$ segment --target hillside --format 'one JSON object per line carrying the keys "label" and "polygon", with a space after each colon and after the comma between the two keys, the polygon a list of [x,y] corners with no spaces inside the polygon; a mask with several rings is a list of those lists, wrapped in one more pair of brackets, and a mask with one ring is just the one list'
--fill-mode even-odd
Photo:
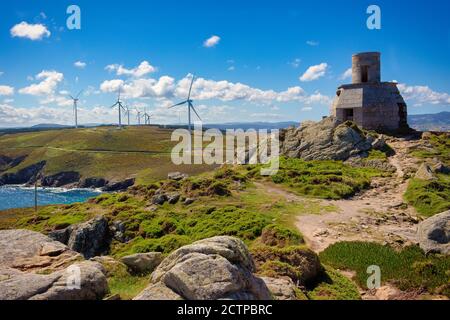
{"label": "hillside", "polygon": [[450,131],[450,112],[440,112],[442,113],[433,114],[411,115],[408,116],[408,120],[410,127],[420,131]]}
{"label": "hillside", "polygon": [[167,177],[168,172],[179,171],[190,173],[196,173],[211,170],[206,166],[174,166],[170,158],[170,152],[175,143],[170,141],[172,131],[153,127],[128,127],[120,131],[115,127],[99,127],[95,128],[69,129],[0,135],[0,155],[4,163],[0,162],[0,173],[15,173],[45,160],[43,176],[51,176],[63,172],[75,172],[80,174],[80,180],[88,178],[103,178],[110,181],[120,181],[130,178],[135,178],[139,183],[149,182]]}

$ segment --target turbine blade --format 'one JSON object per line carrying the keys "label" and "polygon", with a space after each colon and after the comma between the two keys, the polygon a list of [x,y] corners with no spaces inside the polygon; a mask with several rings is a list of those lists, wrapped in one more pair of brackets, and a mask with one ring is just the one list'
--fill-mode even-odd
{"label": "turbine blade", "polygon": [[111,106],[111,108],[115,108],[119,103],[117,102]]}
{"label": "turbine blade", "polygon": [[188,101],[187,100],[182,102],[181,102],[177,104],[170,106],[169,109],[179,106],[186,104]]}
{"label": "turbine blade", "polygon": [[202,121],[201,117],[199,115],[192,104],[190,104],[190,106],[194,112],[200,120],[201,121]]}
{"label": "turbine blade", "polygon": [[192,79],[192,81],[191,82],[189,91],[188,98],[187,100],[191,100],[190,99],[191,94],[194,81],[195,77],[193,74]]}
{"label": "turbine blade", "polygon": [[76,99],[78,99],[81,94],[82,94],[84,90],[82,90],[77,94]]}

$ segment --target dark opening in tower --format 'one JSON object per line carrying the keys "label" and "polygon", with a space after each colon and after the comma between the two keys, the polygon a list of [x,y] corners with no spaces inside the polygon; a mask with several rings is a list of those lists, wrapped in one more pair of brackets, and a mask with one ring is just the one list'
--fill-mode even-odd
{"label": "dark opening in tower", "polygon": [[344,109],[344,121],[353,121],[354,117],[354,110],[352,109]]}
{"label": "dark opening in tower", "polygon": [[368,81],[369,66],[361,66],[361,82],[363,83],[367,83]]}

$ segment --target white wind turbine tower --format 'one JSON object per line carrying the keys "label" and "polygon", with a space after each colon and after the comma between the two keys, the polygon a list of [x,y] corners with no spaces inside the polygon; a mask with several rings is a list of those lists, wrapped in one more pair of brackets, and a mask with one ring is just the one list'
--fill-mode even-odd
{"label": "white wind turbine tower", "polygon": [[137,113],[137,118],[139,127],[141,124],[141,117],[143,117],[143,112],[138,110],[139,109],[135,109]]}
{"label": "white wind turbine tower", "polygon": [[127,121],[129,127],[130,125],[130,113],[131,111],[128,106],[126,106],[124,107],[125,113],[126,117],[127,115]]}
{"label": "white wind turbine tower", "polygon": [[151,119],[153,116],[147,113],[144,114],[145,119],[145,123],[146,125],[150,125],[151,123]]}
{"label": "white wind turbine tower", "polygon": [[126,110],[123,105],[121,99],[120,101],[121,88],[119,88],[118,97],[118,98],[116,102],[111,108],[113,108],[118,107],[119,121],[119,127],[121,130],[122,126],[122,110]]}
{"label": "white wind turbine tower", "polygon": [[68,96],[73,100],[73,109],[75,121],[74,120],[75,126],[75,128],[78,128],[78,105],[79,97],[83,91],[82,89],[78,94],[74,97],[71,95]]}
{"label": "white wind turbine tower", "polygon": [[195,109],[193,105],[193,101],[191,98],[191,93],[195,77],[193,74],[192,79],[190,86],[188,95],[187,100],[184,101],[169,107],[169,109],[186,104],[188,107],[188,126],[190,134],[192,134],[192,128],[191,115],[191,111],[193,111],[201,121],[203,121],[202,120],[199,115]]}

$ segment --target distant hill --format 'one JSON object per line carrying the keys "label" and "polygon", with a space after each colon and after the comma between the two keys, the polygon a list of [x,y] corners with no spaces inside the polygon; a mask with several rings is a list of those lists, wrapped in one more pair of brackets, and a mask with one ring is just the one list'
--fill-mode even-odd
{"label": "distant hill", "polygon": [[242,129],[244,130],[253,129],[257,130],[262,129],[280,129],[287,128],[291,126],[299,126],[299,122],[288,121],[286,122],[235,122],[219,124],[205,124],[204,127],[207,128],[212,128],[221,130],[232,129]]}
{"label": "distant hill", "polygon": [[450,112],[443,112],[435,114],[411,115],[408,116],[408,122],[411,127],[417,130],[422,131],[450,131]]}
{"label": "distant hill", "polygon": [[67,125],[53,124],[47,124],[43,123],[45,124],[38,124],[31,127],[29,128],[36,129],[50,129],[54,128],[56,129],[63,128],[67,128],[71,127]]}

